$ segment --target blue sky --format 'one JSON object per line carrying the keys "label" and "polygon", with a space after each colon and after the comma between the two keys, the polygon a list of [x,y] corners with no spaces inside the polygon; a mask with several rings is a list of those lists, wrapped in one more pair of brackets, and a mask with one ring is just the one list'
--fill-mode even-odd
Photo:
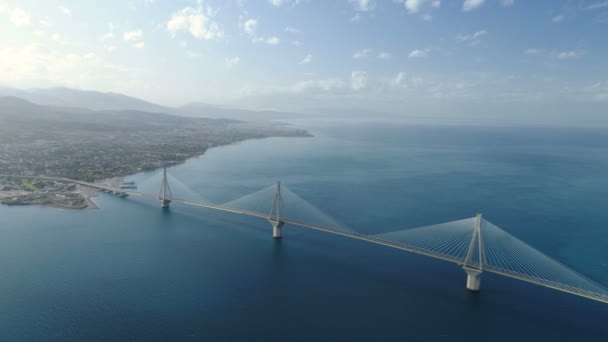
{"label": "blue sky", "polygon": [[299,111],[360,109],[399,114],[424,112],[439,116],[448,110],[461,113],[488,111],[499,113],[516,110],[530,114],[581,111],[590,115],[601,116],[608,101],[608,0],[400,0],[302,0],[214,1],[142,0],[101,2],[68,0],[58,1],[0,0],[0,85],[22,88],[57,86],[119,92],[167,105],[198,101],[256,108],[274,108]]}

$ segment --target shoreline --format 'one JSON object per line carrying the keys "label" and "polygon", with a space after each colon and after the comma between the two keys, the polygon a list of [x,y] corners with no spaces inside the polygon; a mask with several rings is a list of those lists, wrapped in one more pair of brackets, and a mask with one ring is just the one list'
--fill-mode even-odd
{"label": "shoreline", "polygon": [[[79,185],[79,189],[86,189],[89,191],[82,191],[80,196],[83,196],[85,201],[86,201],[87,205],[84,209],[100,209],[100,207],[93,199],[93,197],[98,197],[100,190]],[[94,182],[97,184],[102,184],[111,187],[115,188],[119,188],[121,183],[124,182],[128,175],[126,176],[118,176],[101,180],[102,181]]]}
{"label": "shoreline", "polygon": [[[139,170],[135,173],[126,175],[123,175],[102,179],[93,183],[99,184],[118,189],[121,183],[125,181],[127,177],[143,172],[155,171],[164,168],[184,164],[189,160],[203,156],[211,149],[239,144],[249,140],[253,140],[273,138],[283,138],[286,136],[269,136],[265,137],[258,137],[241,140],[222,145],[213,146],[206,149],[202,152],[193,154],[181,161],[153,168],[143,170]],[[82,207],[66,207],[50,204],[45,204],[29,203],[19,204],[24,206],[35,205],[39,205],[45,207],[50,207],[58,209],[71,210],[94,209],[98,209],[102,208],[93,200],[93,197],[97,197],[102,190],[92,188],[82,185],[77,185],[77,190],[73,193],[76,193],[83,197],[86,205]],[[315,137],[306,131],[306,134],[301,136],[287,136],[288,138],[297,137],[304,138]],[[0,200],[4,198],[13,196],[10,192],[4,196],[0,190]],[[25,195],[32,192],[20,191],[21,195]],[[1,203],[5,205],[11,206],[8,204]]]}
{"label": "shoreline", "polygon": [[[69,206],[53,203],[37,203],[33,202],[3,203],[2,200],[9,198],[16,198],[37,193],[38,191],[13,190],[3,191],[0,190],[0,201],[1,205],[12,206],[32,206],[37,205],[43,207],[48,207],[63,210],[101,209],[100,207],[92,198],[98,196],[100,190],[82,185],[75,184],[76,186],[76,190],[69,193],[81,195],[84,203],[77,205]],[[127,176],[107,178],[95,183],[99,183],[116,188],[119,188],[120,184]],[[74,183],[65,182],[72,185]]]}
{"label": "shoreline", "polygon": [[[286,137],[282,136],[272,136],[257,138],[252,138],[234,142],[228,144],[213,146],[208,148],[203,152],[194,154],[177,163],[173,163],[155,168],[140,170],[136,173],[132,174],[117,176],[100,180],[95,182],[97,184],[103,184],[115,188],[119,188],[120,184],[125,181],[127,177],[132,176],[138,173],[154,171],[175,166],[184,164],[191,159],[199,158],[205,155],[208,151],[212,149],[235,145],[251,140],[255,140],[273,138],[310,138],[315,136],[306,131],[307,135],[301,136],[290,136]],[[100,209],[100,206],[93,201],[92,197],[97,197],[101,190],[93,189],[89,189],[95,192],[84,199],[89,203],[93,206],[88,206],[82,209]],[[285,125],[291,125],[290,123]]]}
{"label": "shoreline", "polygon": [[86,210],[87,209],[99,209],[100,207],[93,201],[92,197],[96,197],[98,195],[96,194],[92,196],[87,196],[86,195],[85,200],[87,204]]}

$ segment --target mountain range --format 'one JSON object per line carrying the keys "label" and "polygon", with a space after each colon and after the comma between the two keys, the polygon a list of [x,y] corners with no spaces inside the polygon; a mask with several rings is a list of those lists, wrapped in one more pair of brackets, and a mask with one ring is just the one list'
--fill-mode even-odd
{"label": "mountain range", "polygon": [[225,108],[198,102],[191,103],[178,107],[167,107],[118,93],[80,90],[60,87],[31,89],[25,90],[0,86],[0,97],[16,97],[38,105],[63,108],[65,112],[75,108],[96,111],[108,111],[125,110],[155,113],[162,113],[180,116],[234,119],[248,121],[256,121],[279,120],[298,118],[303,116],[302,114],[268,110],[260,111],[232,108]]}

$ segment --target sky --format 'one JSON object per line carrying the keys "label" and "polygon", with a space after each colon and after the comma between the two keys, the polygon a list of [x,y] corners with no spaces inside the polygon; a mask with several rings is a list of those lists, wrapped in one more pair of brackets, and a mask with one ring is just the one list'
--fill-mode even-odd
{"label": "sky", "polygon": [[107,0],[103,1],[65,0],[0,0],[0,85],[23,89],[62,86],[80,89],[117,92],[165,105],[175,106],[194,101],[258,109],[264,108],[309,112],[378,112],[412,116],[453,114],[500,119],[508,115],[535,116],[549,120],[560,117],[592,119],[608,115],[608,0],[220,0]]}

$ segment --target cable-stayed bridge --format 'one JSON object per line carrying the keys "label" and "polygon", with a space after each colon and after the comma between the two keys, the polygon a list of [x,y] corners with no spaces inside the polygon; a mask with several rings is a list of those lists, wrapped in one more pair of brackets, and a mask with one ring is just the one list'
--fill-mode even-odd
{"label": "cable-stayed bridge", "polygon": [[122,189],[118,189],[105,185],[54,177],[39,177],[12,175],[0,175],[2,177],[27,178],[68,182],[114,193],[120,196],[132,195],[159,200],[162,208],[168,208],[172,202],[264,219],[272,224],[274,238],[281,238],[284,225],[293,225],[347,237],[423,255],[453,263],[463,267],[467,275],[466,288],[472,291],[479,291],[482,272],[488,272],[568,293],[608,304],[608,289],[580,274],[525,243],[483,218],[481,214],[471,218],[412,229],[407,229],[378,234],[361,234],[341,224],[284,186],[278,183],[253,193],[222,204],[206,203],[173,198],[165,168],[163,175],[160,191],[158,195]]}

